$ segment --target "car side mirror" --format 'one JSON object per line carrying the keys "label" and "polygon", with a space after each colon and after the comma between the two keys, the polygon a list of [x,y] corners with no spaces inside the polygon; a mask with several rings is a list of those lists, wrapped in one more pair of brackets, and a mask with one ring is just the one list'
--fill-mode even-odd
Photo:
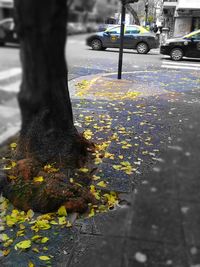
{"label": "car side mirror", "polygon": [[106,36],[110,36],[110,33],[108,32],[104,32],[103,35]]}

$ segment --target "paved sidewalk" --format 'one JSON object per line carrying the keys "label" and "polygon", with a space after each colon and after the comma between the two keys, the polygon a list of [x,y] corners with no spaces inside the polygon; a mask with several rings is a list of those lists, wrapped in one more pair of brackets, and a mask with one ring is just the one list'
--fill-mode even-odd
{"label": "paved sidewalk", "polygon": [[[199,228],[200,216],[200,205],[199,201],[200,183],[199,177],[200,169],[199,161],[200,141],[200,124],[199,120],[200,102],[199,80],[192,74],[188,77],[186,73],[174,72],[165,73],[159,72],[152,72],[142,73],[136,72],[132,74],[125,74],[126,80],[120,82],[112,80],[113,76],[106,76],[97,78],[93,77],[90,87],[87,91],[85,98],[91,99],[93,94],[99,101],[99,98],[112,102],[122,88],[123,94],[137,91],[141,93],[135,100],[124,99],[120,107],[120,101],[115,101],[114,109],[108,108],[111,117],[118,119],[113,123],[114,131],[117,124],[122,125],[127,129],[134,126],[132,141],[140,139],[140,145],[143,146],[141,135],[146,131],[150,133],[152,137],[153,150],[159,150],[158,154],[151,152],[150,158],[142,153],[131,150],[125,153],[126,158],[132,159],[132,154],[143,159],[138,172],[128,179],[122,173],[113,171],[110,165],[102,165],[102,171],[109,180],[112,189],[126,193],[123,197],[127,199],[126,206],[113,211],[106,215],[102,214],[83,222],[75,249],[68,264],[63,266],[90,266],[100,267],[104,266],[123,267],[138,267],[142,266],[151,267],[171,266],[176,267],[200,267],[200,232]],[[109,147],[109,152],[118,155],[119,147],[115,144]],[[139,111],[135,111],[137,106],[141,112],[142,120],[138,120]],[[131,124],[127,122],[127,111],[131,117]],[[140,147],[144,153],[144,148]]]}
{"label": "paved sidewalk", "polygon": [[[199,201],[200,193],[200,181],[199,177],[200,169],[199,161],[200,141],[200,92],[199,79],[197,73],[152,71],[144,72],[138,72],[123,74],[124,80],[118,81],[114,79],[115,75],[88,76],[74,80],[70,82],[70,90],[74,111],[75,121],[78,127],[91,130],[93,139],[97,142],[112,140],[107,151],[114,156],[110,158],[106,158],[100,166],[98,175],[107,183],[107,190],[112,190],[118,192],[122,201],[118,207],[108,213],[102,213],[90,218],[77,220],[74,226],[68,229],[62,229],[49,244],[49,254],[54,256],[52,266],[65,267],[161,267],[165,266],[180,267],[200,267],[200,205]],[[1,262],[1,266],[20,267],[31,258],[34,263],[34,253],[21,253],[20,257],[14,250]],[[127,173],[122,169],[124,162],[129,162],[132,167],[133,173]],[[39,264],[35,266],[45,266]]]}

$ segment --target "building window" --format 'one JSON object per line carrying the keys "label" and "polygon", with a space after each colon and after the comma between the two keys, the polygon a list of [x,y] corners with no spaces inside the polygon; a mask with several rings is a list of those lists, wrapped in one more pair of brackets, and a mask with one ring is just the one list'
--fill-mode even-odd
{"label": "building window", "polygon": [[200,18],[198,17],[194,17],[192,21],[192,31],[200,29]]}

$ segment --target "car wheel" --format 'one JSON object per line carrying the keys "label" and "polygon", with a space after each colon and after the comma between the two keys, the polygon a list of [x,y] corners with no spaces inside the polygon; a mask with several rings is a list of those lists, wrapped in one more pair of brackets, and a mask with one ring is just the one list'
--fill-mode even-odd
{"label": "car wheel", "polygon": [[93,41],[92,39],[91,46],[93,50],[102,50],[103,49],[102,44],[102,42],[98,39],[94,39]]}
{"label": "car wheel", "polygon": [[138,43],[136,48],[138,53],[141,54],[147,54],[149,52],[149,48],[147,44],[143,42],[140,42],[139,45]]}
{"label": "car wheel", "polygon": [[175,48],[171,50],[170,55],[172,60],[178,61],[182,59],[183,55],[183,50],[179,48]]}

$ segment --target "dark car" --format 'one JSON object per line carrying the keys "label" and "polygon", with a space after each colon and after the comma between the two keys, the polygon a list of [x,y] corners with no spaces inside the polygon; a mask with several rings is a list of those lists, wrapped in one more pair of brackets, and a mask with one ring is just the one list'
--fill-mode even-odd
{"label": "dark car", "polygon": [[168,55],[170,56],[172,60],[178,61],[185,57],[200,58],[200,30],[198,30],[179,38],[167,39],[165,43],[160,47],[160,53],[164,55]]}
{"label": "dark car", "polygon": [[16,33],[15,30],[14,22],[12,18],[6,18],[8,19],[1,20],[0,23],[0,45],[4,45],[6,43],[19,43],[19,41]]}
{"label": "dark car", "polygon": [[[139,54],[145,54],[149,52],[151,48],[157,48],[159,45],[158,37],[154,34],[147,31],[147,30],[140,26],[136,25],[130,25],[125,27],[124,38],[124,48],[129,49],[136,49]],[[88,37],[86,41],[87,45],[91,47],[92,47],[93,50],[104,50],[107,48],[119,48],[120,46],[120,25],[113,27],[106,30],[102,32],[99,32]]]}

